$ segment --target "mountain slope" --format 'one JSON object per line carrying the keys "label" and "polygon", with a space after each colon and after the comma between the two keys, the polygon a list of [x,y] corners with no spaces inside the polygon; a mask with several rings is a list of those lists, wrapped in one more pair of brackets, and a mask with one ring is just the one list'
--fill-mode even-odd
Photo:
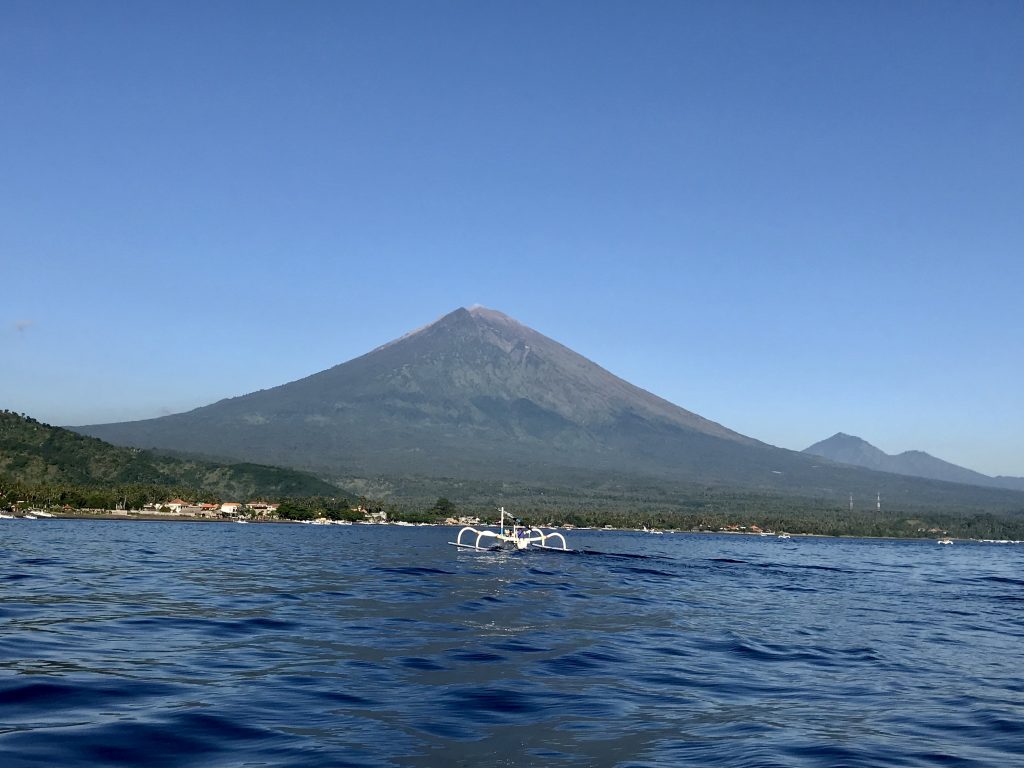
{"label": "mountain slope", "polygon": [[937,458],[922,451],[913,450],[894,455],[887,454],[863,439],[840,432],[805,449],[805,453],[820,456],[838,462],[896,474],[988,487],[1024,491],[1024,478],[1002,477],[991,477]]}
{"label": "mountain slope", "polygon": [[0,477],[27,483],[94,485],[135,484],[185,486],[213,494],[238,498],[304,496],[319,494],[331,496],[343,495],[337,488],[310,475],[296,471],[245,463],[228,465],[156,455],[149,452],[116,447],[99,440],[2,410],[0,414]]}
{"label": "mountain slope", "polygon": [[[851,492],[874,496],[881,488],[892,497],[919,504],[975,503],[972,494],[893,475],[876,475],[764,444],[670,403],[623,380],[562,345],[500,313],[480,307],[456,310],[431,324],[360,357],[295,382],[219,402],[185,413],[142,421],[80,427],[76,430],[122,445],[168,449],[308,469],[324,476],[374,484],[374,478],[447,478],[556,485],[571,476],[577,486],[587,478],[601,484],[608,478],[645,477],[636,487],[662,486],[667,498],[676,497],[684,485],[691,497],[707,487],[732,487],[841,500]],[[1024,508],[1024,498],[999,496],[978,503]],[[615,481],[624,488],[633,481]]]}
{"label": "mountain slope", "polygon": [[561,345],[499,313],[479,308],[457,310],[430,325],[351,361],[290,384],[222,401],[188,413],[145,421],[75,428],[116,443],[145,447],[154,446],[312,468],[324,472],[344,470],[449,473],[486,470],[510,457],[517,462],[618,466],[627,453],[656,456],[658,443],[713,439],[750,446],[756,442],[623,381]]}

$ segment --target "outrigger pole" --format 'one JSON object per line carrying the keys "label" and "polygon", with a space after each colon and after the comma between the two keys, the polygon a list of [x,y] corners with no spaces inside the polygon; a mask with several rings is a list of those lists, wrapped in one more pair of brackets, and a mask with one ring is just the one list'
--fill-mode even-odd
{"label": "outrigger pole", "polygon": [[[469,526],[461,529],[456,540],[450,544],[457,547],[476,550],[488,550],[509,549],[524,550],[531,546],[558,551],[569,551],[564,537],[560,532],[554,531],[545,532],[535,526],[528,527],[500,506],[499,531],[482,530]],[[468,532],[477,536],[473,544],[463,543],[462,538]],[[506,514],[512,519],[511,533],[506,532],[505,519]],[[495,543],[489,546],[480,546],[483,539],[496,539]],[[561,544],[561,546],[548,546],[548,540]]]}

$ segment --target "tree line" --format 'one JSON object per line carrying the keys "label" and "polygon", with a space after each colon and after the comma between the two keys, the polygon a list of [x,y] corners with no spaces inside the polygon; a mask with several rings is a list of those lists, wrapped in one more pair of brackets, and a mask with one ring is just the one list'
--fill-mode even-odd
{"label": "tree line", "polygon": [[[634,529],[649,528],[686,531],[757,530],[817,535],[908,538],[933,538],[944,535],[962,538],[1024,540],[1024,515],[971,511],[960,512],[884,511],[873,510],[855,511],[832,507],[800,506],[785,499],[744,495],[730,503],[700,499],[680,500],[670,504],[616,499],[614,504],[593,503],[594,499],[565,500],[517,498],[514,507],[505,499],[459,505],[442,496],[433,502],[392,502],[361,497],[353,501],[343,497],[317,496],[269,499],[280,502],[278,517],[288,520],[328,519],[358,521],[370,514],[383,512],[390,522],[437,523],[462,515],[477,516],[485,523],[496,523],[498,506],[503,504],[527,525]],[[131,483],[114,484],[32,483],[4,477],[0,479],[0,509],[10,509],[18,502],[35,507],[86,509],[138,509],[177,497],[219,503],[226,499],[194,487]]]}

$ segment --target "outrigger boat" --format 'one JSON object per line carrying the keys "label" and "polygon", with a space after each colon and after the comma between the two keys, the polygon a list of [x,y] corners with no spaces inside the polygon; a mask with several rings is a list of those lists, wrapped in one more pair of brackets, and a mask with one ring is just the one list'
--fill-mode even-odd
{"label": "outrigger boat", "polygon": [[[504,507],[500,507],[499,531],[483,530],[468,526],[461,528],[455,542],[449,542],[452,546],[479,551],[492,551],[505,549],[524,550],[530,547],[558,551],[569,551],[564,536],[556,531],[545,532],[538,527],[523,525],[521,521],[505,511]],[[462,538],[468,533],[471,538],[475,536],[473,543],[465,543]],[[511,525],[506,527],[505,520],[506,516],[511,519]],[[549,541],[553,544],[560,543],[560,546],[549,546]]]}

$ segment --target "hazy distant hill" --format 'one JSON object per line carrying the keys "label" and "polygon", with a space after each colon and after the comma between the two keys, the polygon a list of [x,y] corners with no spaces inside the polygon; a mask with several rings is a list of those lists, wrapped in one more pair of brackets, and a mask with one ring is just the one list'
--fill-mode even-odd
{"label": "hazy distant hill", "polygon": [[921,451],[913,450],[894,455],[887,454],[861,438],[840,432],[805,449],[805,453],[821,456],[834,461],[891,473],[996,488],[1001,488],[1024,491],[1024,479],[1004,476],[991,477],[939,459]]}
{"label": "hazy distant hill", "polygon": [[616,477],[616,488],[660,488],[665,499],[711,487],[740,488],[844,501],[850,492],[874,496],[878,491],[907,505],[972,505],[980,507],[1024,508],[1024,496],[989,493],[850,468],[763,444],[668,402],[617,377],[582,356],[497,311],[475,308],[456,310],[433,323],[355,359],[297,381],[178,414],[150,420],[74,428],[117,444],[175,450],[308,469],[329,477],[387,483],[389,479],[428,478],[579,486]]}
{"label": "hazy distant hill", "polygon": [[337,488],[309,474],[291,470],[245,463],[228,465],[156,455],[150,452],[116,447],[100,440],[46,424],[3,410],[0,414],[0,476],[28,483],[61,483],[87,485],[137,484],[183,486],[222,496],[245,500],[260,496],[275,498],[316,495],[336,496],[343,495]]}

